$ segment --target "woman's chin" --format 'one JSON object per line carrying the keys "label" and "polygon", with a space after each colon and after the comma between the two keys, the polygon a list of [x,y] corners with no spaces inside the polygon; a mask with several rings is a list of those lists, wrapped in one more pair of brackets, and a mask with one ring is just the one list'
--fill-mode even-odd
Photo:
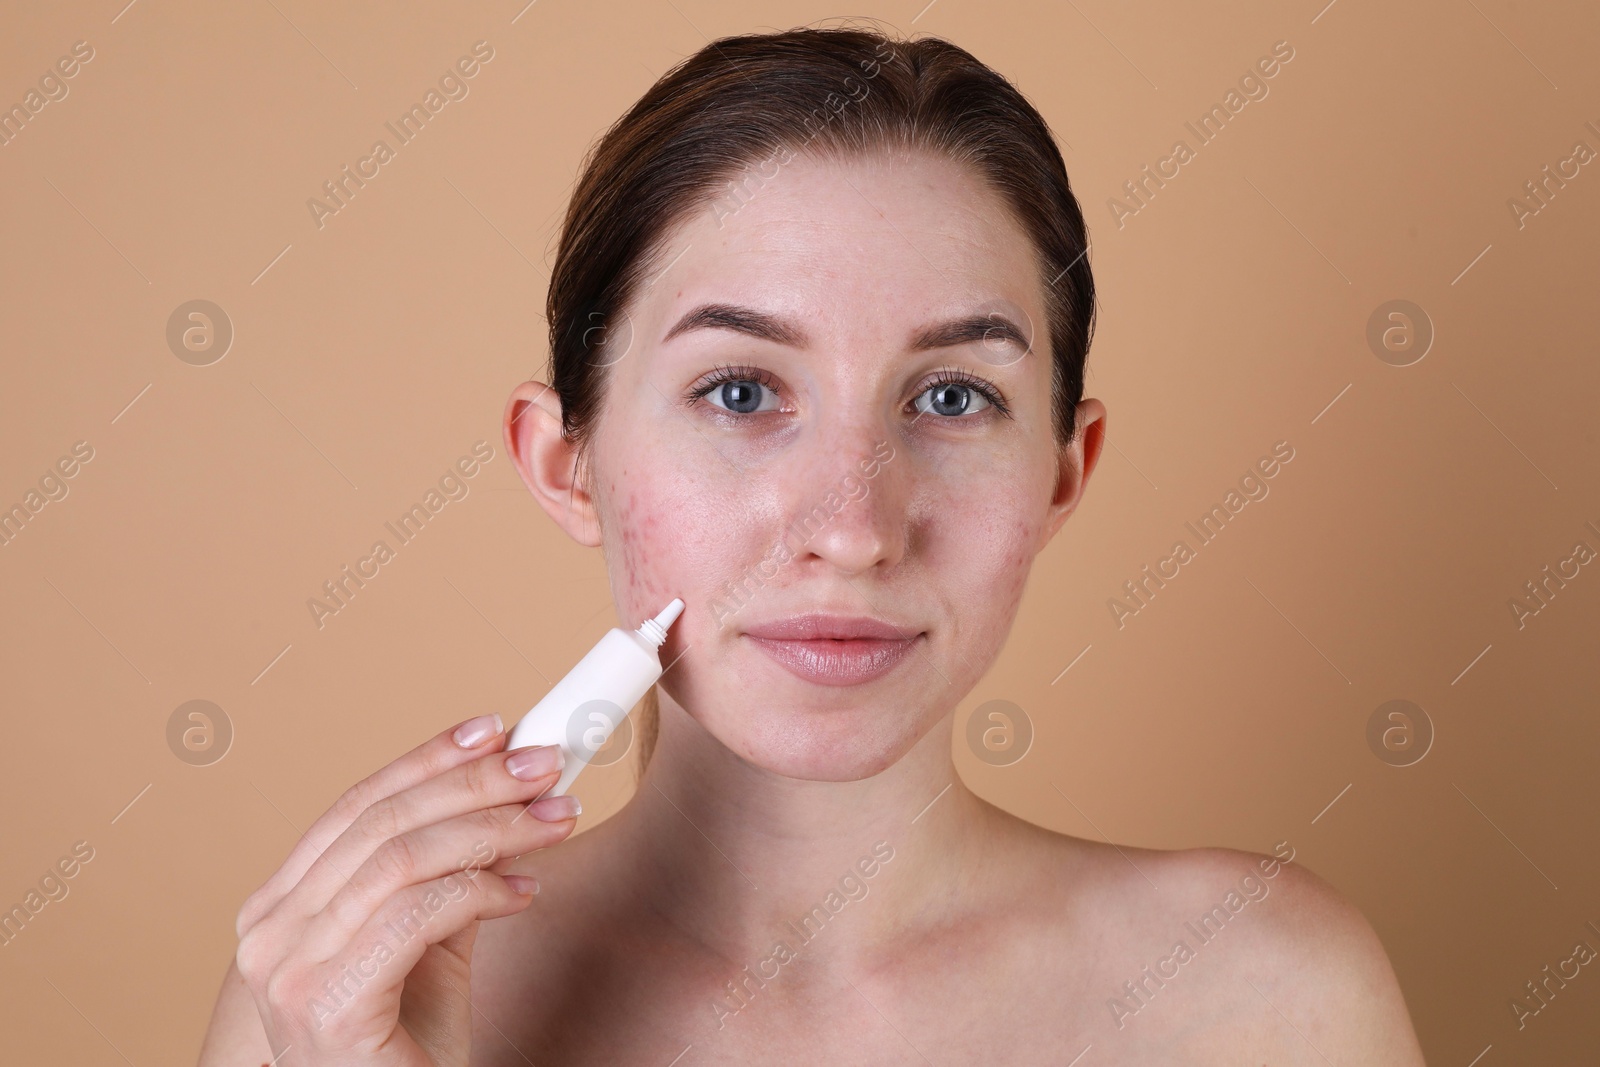
{"label": "woman's chin", "polygon": [[901,760],[922,735],[914,729],[886,729],[882,711],[873,714],[875,729],[862,719],[869,713],[859,709],[822,714],[809,712],[768,721],[761,730],[751,730],[747,722],[729,736],[720,737],[724,745],[750,765],[785,777],[810,781],[845,782],[871,778]]}

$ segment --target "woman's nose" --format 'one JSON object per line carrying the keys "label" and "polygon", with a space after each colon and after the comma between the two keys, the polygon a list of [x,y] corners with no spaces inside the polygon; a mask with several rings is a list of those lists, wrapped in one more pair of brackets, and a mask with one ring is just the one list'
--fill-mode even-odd
{"label": "woman's nose", "polygon": [[893,568],[905,551],[907,515],[897,471],[897,449],[886,435],[835,435],[817,442],[818,453],[802,466],[804,473],[794,479],[787,503],[788,524],[785,531],[791,552],[799,561],[822,561],[848,576]]}

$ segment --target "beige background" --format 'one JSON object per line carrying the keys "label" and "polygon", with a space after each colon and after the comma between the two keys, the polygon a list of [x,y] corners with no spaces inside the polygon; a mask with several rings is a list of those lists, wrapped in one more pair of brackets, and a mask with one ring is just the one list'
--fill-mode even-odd
{"label": "beige background", "polygon": [[[1054,125],[1091,227],[1103,315],[1090,359],[1089,392],[1109,404],[1111,444],[1082,509],[1040,559],[1006,653],[959,710],[958,729],[985,700],[1013,701],[1037,731],[1023,760],[991,767],[955,738],[960,771],[976,791],[1026,818],[1068,833],[1167,848],[1220,844],[1267,851],[1280,840],[1362,906],[1389,948],[1431,1064],[1567,1063],[1600,1045],[1600,968],[1589,967],[1519,1032],[1508,1002],[1581,938],[1600,950],[1596,762],[1600,565],[1588,565],[1520,630],[1507,602],[1581,540],[1600,550],[1600,475],[1594,427],[1600,164],[1590,163],[1520,229],[1506,201],[1582,141],[1600,151],[1600,7],[1498,0],[1195,5],[906,3],[848,9],[769,3],[373,5],[342,11],[304,1],[6,4],[0,34],[0,104],[10,105],[80,39],[95,56],[0,154],[1,506],[11,507],[79,440],[95,455],[0,553],[4,720],[0,905],[9,910],[81,839],[95,856],[0,954],[0,1057],[9,1063],[191,1063],[234,942],[236,909],[344,787],[450,723],[496,709],[513,722],[614,620],[600,556],[569,544],[515,479],[497,428],[508,389],[543,368],[546,266],[580,154],[661,72],[714,37],[858,13],[954,40],[1016,81]],[[469,489],[319,631],[305,605],[481,439],[495,452]],[[1106,604],[1281,440],[1296,450],[1270,487],[1120,630]],[[321,230],[305,203],[482,39],[495,58]],[[1119,230],[1107,204],[1281,39],[1296,53],[1227,127]],[[1437,733],[1425,759],[1394,768],[1367,747],[1367,718],[1391,698],[1417,702]],[[192,367],[167,347],[167,318],[193,298],[220,304],[237,334],[220,362]],[[1389,366],[1367,346],[1368,317],[1394,298],[1420,304],[1437,334],[1420,363]],[[189,766],[168,747],[168,719],[194,698],[220,705],[236,734],[219,763]],[[629,761],[587,777],[588,823],[626,801]]]}

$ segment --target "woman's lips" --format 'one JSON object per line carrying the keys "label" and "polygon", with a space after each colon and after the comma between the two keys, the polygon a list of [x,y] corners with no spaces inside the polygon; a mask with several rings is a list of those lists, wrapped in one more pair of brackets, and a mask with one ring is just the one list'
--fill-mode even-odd
{"label": "woman's lips", "polygon": [[764,637],[746,633],[747,637],[781,665],[800,678],[820,685],[849,686],[871,681],[888,673],[906,658],[921,635],[907,639],[860,638],[844,639],[784,639]]}

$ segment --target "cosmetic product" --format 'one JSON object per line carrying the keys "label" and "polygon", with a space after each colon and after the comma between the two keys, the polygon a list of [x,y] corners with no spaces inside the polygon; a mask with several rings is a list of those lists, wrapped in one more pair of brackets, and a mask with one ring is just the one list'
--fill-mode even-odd
{"label": "cosmetic product", "polygon": [[512,728],[506,750],[537,745],[560,744],[566,761],[558,781],[541,796],[562,796],[663,671],[658,652],[668,630],[684,608],[682,599],[674,599],[653,619],[648,619],[633,632],[614,627]]}

